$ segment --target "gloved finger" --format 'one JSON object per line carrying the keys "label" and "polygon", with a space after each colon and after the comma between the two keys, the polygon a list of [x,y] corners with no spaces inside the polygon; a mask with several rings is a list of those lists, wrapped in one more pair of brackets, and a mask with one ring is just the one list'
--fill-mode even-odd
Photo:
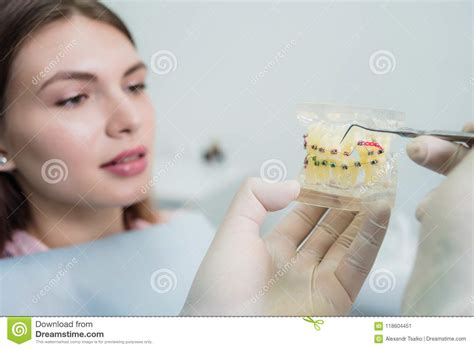
{"label": "gloved finger", "polygon": [[353,302],[355,300],[374,262],[384,238],[388,225],[390,217],[390,207],[388,204],[379,202],[366,208],[360,231],[355,237],[346,254],[336,268],[335,275],[350,297]]}
{"label": "gloved finger", "polygon": [[283,218],[268,236],[268,239],[278,239],[282,238],[291,242],[295,249],[299,246],[304,239],[310,234],[316,225],[327,210],[327,208],[303,204],[298,204],[288,215]]}
{"label": "gloved finger", "polygon": [[282,182],[272,183],[267,182],[259,178],[249,178],[243,184],[234,198],[219,230],[228,232],[237,231],[251,231],[255,234],[259,234],[259,228],[268,212],[276,211],[284,208],[299,195],[300,187],[298,181],[292,180]]}
{"label": "gloved finger", "polygon": [[361,229],[367,214],[365,210],[364,211],[358,212],[351,223],[344,231],[335,242],[329,249],[325,255],[319,267],[322,270],[334,272],[342,260],[346,255],[352,243],[357,235]]}
{"label": "gloved finger", "polygon": [[[464,157],[468,153],[469,149],[457,144],[434,137],[430,136],[420,136],[411,141],[407,146],[407,154],[415,163],[442,174],[448,174]],[[474,123],[472,122],[465,125],[463,129],[464,132],[474,132]]]}
{"label": "gloved finger", "polygon": [[298,254],[304,257],[308,256],[318,263],[322,260],[330,248],[351,223],[356,215],[356,212],[342,210],[330,209],[326,216],[318,224],[315,229],[303,243],[299,248]]}
{"label": "gloved finger", "polygon": [[408,144],[406,149],[408,155],[413,161],[422,166],[441,174],[446,174],[460,162],[469,150],[461,145],[430,136],[421,136],[416,138]]}

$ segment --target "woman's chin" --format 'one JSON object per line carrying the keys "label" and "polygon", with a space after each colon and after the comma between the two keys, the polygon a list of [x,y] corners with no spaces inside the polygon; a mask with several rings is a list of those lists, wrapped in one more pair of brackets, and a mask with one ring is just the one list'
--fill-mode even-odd
{"label": "woman's chin", "polygon": [[137,203],[149,198],[149,194],[147,193],[145,194],[139,189],[131,191],[125,191],[121,190],[113,191],[114,192],[105,193],[95,200],[96,205],[102,207],[123,207],[130,206]]}
{"label": "woman's chin", "polygon": [[121,206],[129,206],[137,203],[149,198],[149,195],[146,195],[140,192],[129,195],[124,195],[123,197],[119,198],[119,203],[120,201]]}
{"label": "woman's chin", "polygon": [[150,176],[146,173],[142,173],[141,175],[134,178],[130,178],[130,180],[120,181],[119,182],[108,180],[101,182],[107,184],[102,186],[99,190],[94,190],[94,194],[99,201],[101,198],[110,202],[117,203],[123,206],[130,205],[148,198],[152,194],[152,189],[148,185]]}

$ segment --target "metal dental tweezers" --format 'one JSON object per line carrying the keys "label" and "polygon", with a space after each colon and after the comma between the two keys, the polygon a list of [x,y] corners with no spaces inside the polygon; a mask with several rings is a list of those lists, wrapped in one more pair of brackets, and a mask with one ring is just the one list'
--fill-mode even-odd
{"label": "metal dental tweezers", "polygon": [[343,143],[342,142],[353,126],[354,127],[359,127],[371,131],[385,133],[389,133],[396,134],[402,137],[414,138],[423,135],[435,136],[435,137],[446,140],[451,142],[460,144],[468,148],[470,148],[474,143],[474,132],[460,132],[440,130],[426,131],[422,130],[418,130],[410,128],[386,129],[381,129],[371,128],[363,126],[356,124],[352,124],[347,130],[339,143]]}

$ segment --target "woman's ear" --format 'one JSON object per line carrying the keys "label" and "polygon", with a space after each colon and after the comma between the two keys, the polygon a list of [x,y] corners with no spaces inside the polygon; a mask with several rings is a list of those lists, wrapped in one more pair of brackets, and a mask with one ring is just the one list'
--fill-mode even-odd
{"label": "woman's ear", "polygon": [[5,122],[5,117],[1,117],[0,120],[0,173],[5,172],[10,172],[16,169],[16,166],[13,160],[12,160],[14,156],[13,155],[8,153],[6,144],[5,131],[6,127]]}
{"label": "woman's ear", "polygon": [[13,160],[9,160],[7,153],[2,149],[0,147],[0,172],[10,172],[16,169],[16,166]]}

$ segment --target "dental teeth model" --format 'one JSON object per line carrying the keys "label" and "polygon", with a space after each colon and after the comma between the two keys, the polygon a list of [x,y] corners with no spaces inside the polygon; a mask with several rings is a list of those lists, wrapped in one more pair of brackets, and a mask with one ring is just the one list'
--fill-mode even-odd
{"label": "dental teeth model", "polygon": [[[306,152],[303,162],[303,167],[299,179],[302,186],[301,193],[298,200],[309,204],[353,210],[358,210],[364,202],[384,198],[392,205],[395,197],[396,179],[396,160],[390,152],[390,145],[393,136],[386,133],[378,133],[353,127],[341,143],[342,137],[351,124],[355,123],[368,126],[400,126],[402,113],[372,109],[314,104],[302,104],[300,108],[298,118],[306,128],[303,138],[303,145]],[[389,114],[391,118],[387,118],[384,112]]]}
{"label": "dental teeth model", "polygon": [[[369,185],[374,173],[374,171],[386,162],[385,147],[389,142],[388,136],[384,135],[363,135],[359,132],[355,130],[350,132],[341,144],[338,144],[337,139],[331,130],[323,124],[314,124],[304,136],[304,147],[307,152],[304,162],[305,173],[307,183],[315,183],[326,184],[342,188],[348,188],[360,184]],[[370,137],[365,140],[359,139],[355,137]],[[339,132],[342,138],[343,132]]]}

